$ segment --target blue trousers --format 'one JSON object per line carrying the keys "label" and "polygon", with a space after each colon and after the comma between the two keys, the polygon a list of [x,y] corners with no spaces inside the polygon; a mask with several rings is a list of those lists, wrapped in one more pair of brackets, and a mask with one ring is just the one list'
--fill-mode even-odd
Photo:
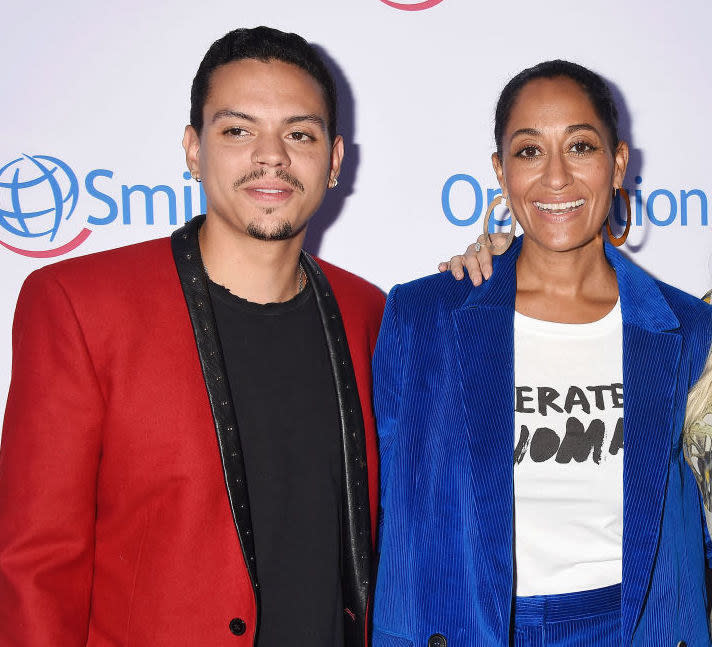
{"label": "blue trousers", "polygon": [[514,618],[513,647],[621,647],[621,588],[618,584],[609,587],[573,593],[525,597],[516,597]]}

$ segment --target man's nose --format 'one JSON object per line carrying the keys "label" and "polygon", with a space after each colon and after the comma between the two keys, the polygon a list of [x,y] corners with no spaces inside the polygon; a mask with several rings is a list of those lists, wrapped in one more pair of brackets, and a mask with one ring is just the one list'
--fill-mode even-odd
{"label": "man's nose", "polygon": [[256,141],[252,156],[252,162],[261,166],[274,167],[289,167],[291,161],[286,147],[282,137],[277,135],[266,134],[259,137]]}

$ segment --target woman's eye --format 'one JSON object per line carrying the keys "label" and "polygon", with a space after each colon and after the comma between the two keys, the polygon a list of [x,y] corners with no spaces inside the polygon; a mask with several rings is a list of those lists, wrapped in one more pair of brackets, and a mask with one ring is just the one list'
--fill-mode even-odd
{"label": "woman's eye", "polygon": [[517,156],[525,158],[530,158],[538,156],[540,153],[538,149],[534,146],[527,146],[520,150]]}
{"label": "woman's eye", "polygon": [[581,141],[574,144],[571,148],[572,151],[578,154],[583,154],[594,150],[594,147],[586,142]]}

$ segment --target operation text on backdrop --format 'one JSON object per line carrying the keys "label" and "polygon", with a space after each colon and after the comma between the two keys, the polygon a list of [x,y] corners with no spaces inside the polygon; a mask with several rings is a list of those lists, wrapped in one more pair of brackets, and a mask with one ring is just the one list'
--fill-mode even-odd
{"label": "operation text on backdrop", "polygon": [[[708,226],[708,194],[699,188],[674,191],[664,188],[658,188],[646,193],[642,190],[643,178],[637,175],[634,180],[636,185],[634,189],[626,187],[630,195],[633,214],[633,226],[643,226],[644,216],[655,226],[662,227],[674,225],[685,226],[692,225]],[[444,183],[441,194],[441,201],[443,213],[449,222],[457,226],[468,226],[476,223],[483,214],[488,204],[502,191],[498,188],[482,188],[482,184],[470,174],[458,173],[450,176]],[[620,226],[625,226],[624,211],[621,205],[621,197],[614,199],[614,217]],[[496,227],[510,225],[510,217],[500,218],[496,216],[491,221],[490,229],[494,232]],[[455,189],[458,194],[457,198],[452,195]]]}

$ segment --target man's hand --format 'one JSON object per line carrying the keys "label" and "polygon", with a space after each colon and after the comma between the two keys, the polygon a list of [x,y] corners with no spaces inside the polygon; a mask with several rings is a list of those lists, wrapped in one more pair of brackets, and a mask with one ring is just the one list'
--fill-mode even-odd
{"label": "man's hand", "polygon": [[485,280],[489,279],[492,273],[492,246],[497,247],[497,252],[502,253],[499,248],[507,243],[507,234],[497,234],[490,235],[491,243],[484,234],[480,235],[477,241],[468,246],[464,254],[454,256],[447,262],[442,262],[437,266],[440,272],[450,271],[456,280],[464,279],[466,269],[473,286],[479,286]]}

